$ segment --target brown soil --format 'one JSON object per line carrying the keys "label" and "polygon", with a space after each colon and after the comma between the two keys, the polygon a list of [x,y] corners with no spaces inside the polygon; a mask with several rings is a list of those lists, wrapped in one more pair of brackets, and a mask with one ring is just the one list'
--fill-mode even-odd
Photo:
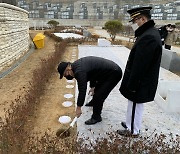
{"label": "brown soil", "polygon": [[[65,129],[69,127],[69,124],[61,124],[58,122],[58,118],[63,115],[70,116],[72,120],[75,116],[74,108],[74,96],[72,99],[68,99],[64,98],[64,94],[69,93],[73,94],[75,97],[75,83],[73,89],[67,89],[66,86],[68,84],[64,78],[61,81],[59,78],[59,74],[55,71],[52,76],[52,77],[47,84],[45,91],[45,94],[40,98],[39,107],[38,107],[35,115],[32,119],[32,125],[34,125],[34,132],[45,133],[43,132],[50,131],[54,131],[54,135],[59,128]],[[76,49],[77,52],[77,47],[70,46],[67,49],[63,59],[69,61],[71,61],[71,57],[73,49]],[[61,104],[67,100],[73,102],[73,105],[70,107],[65,107]]]}
{"label": "brown soil", "polygon": [[[67,83],[65,79],[60,80],[59,75],[55,69],[50,80],[49,81],[46,86],[44,95],[40,99],[39,105],[36,110],[35,114],[33,116],[29,121],[28,125],[33,131],[43,133],[46,131],[51,131],[56,132],[60,128],[68,128],[70,124],[60,124],[58,121],[59,116],[64,115],[68,115],[73,119],[75,115],[74,110],[74,104],[70,107],[66,108],[62,106],[63,101],[67,100],[62,96],[66,93],[71,93],[74,95],[75,91],[75,87],[72,89],[67,89],[66,87]],[[41,59],[45,59],[49,56],[54,52],[54,41],[46,36],[45,38],[45,44],[44,48],[40,49],[36,49],[30,56],[13,71],[5,77],[0,80],[0,91],[1,95],[0,108],[0,116],[3,120],[5,114],[4,109],[7,110],[12,102],[19,96],[24,96],[24,90],[28,88],[29,82],[32,78],[32,74],[35,69],[40,65]],[[71,46],[68,46],[61,60],[71,61],[73,49],[76,53],[76,59],[77,57],[77,46]],[[40,31],[29,31],[32,38]],[[74,103],[74,96],[71,100]]]}

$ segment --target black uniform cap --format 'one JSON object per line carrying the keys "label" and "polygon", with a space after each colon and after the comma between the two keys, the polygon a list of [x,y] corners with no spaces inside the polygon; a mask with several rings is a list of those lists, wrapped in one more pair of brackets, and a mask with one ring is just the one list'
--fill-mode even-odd
{"label": "black uniform cap", "polygon": [[129,22],[131,22],[133,19],[142,14],[143,14],[147,15],[145,14],[150,15],[151,14],[150,11],[152,8],[153,7],[137,7],[139,8],[134,8],[127,11],[130,15],[131,19]]}
{"label": "black uniform cap", "polygon": [[61,62],[58,66],[58,68],[57,69],[60,75],[60,79],[64,78],[63,77],[64,72],[69,63],[70,62]]}

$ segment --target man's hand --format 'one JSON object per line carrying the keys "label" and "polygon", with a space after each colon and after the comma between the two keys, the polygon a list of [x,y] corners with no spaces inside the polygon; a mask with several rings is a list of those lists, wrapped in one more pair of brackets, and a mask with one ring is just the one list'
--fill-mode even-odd
{"label": "man's hand", "polygon": [[88,93],[89,96],[91,94],[92,97],[94,94],[95,87],[94,87],[90,89]]}
{"label": "man's hand", "polygon": [[82,114],[81,107],[77,106],[76,111],[76,116],[79,118],[81,115]]}

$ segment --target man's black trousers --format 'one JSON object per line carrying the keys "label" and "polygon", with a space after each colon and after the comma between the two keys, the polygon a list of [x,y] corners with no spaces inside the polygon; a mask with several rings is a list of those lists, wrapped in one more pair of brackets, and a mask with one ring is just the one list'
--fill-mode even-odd
{"label": "man's black trousers", "polygon": [[[112,90],[118,83],[121,80],[122,76],[122,71],[119,67],[119,69],[112,71],[114,72],[109,73],[109,74],[106,78],[106,79],[99,81],[97,83],[95,87],[95,89],[92,101],[93,101],[93,113],[92,118],[97,119],[97,120],[101,118],[101,113],[103,106],[103,104],[105,100],[108,96],[109,94]],[[109,103],[111,103],[110,101]]]}

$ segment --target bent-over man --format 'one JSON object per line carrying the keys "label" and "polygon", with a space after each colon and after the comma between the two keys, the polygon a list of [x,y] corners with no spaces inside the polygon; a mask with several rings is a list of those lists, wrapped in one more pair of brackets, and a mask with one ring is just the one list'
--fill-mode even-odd
{"label": "bent-over man", "polygon": [[81,58],[72,63],[68,62],[61,62],[58,67],[58,71],[60,75],[60,80],[64,77],[69,80],[75,78],[77,81],[79,93],[78,95],[76,113],[77,117],[78,117],[82,114],[81,107],[83,106],[85,99],[87,87],[87,82],[90,81],[90,90],[92,93],[94,89],[93,102],[93,112],[92,116],[89,120],[85,121],[85,124],[90,125],[94,124],[98,122],[102,121],[101,114],[101,113],[105,99],[107,98],[109,94],[112,90],[117,84],[120,80],[122,76],[122,71],[120,67],[115,63],[113,61],[98,57],[90,56],[82,58]]}

